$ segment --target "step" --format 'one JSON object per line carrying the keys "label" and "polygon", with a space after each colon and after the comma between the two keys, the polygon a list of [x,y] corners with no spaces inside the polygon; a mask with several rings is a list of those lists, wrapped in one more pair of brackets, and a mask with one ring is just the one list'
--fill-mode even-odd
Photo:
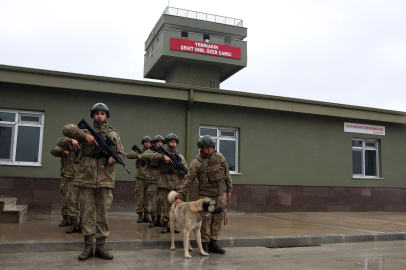
{"label": "step", "polygon": [[28,205],[18,205],[16,204],[17,200],[18,199],[4,196],[0,196],[0,223],[19,223],[22,217],[27,213],[28,209]]}
{"label": "step", "polygon": [[2,211],[2,210],[14,205],[16,205],[17,201],[17,198],[8,197],[4,196],[0,196],[0,211]]}

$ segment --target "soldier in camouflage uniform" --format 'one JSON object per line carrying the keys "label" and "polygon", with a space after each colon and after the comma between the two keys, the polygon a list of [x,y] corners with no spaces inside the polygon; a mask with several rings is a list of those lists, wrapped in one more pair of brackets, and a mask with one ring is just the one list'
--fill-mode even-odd
{"label": "soldier in camouflage uniform", "polygon": [[[78,258],[80,260],[86,260],[93,257],[93,236],[96,236],[97,243],[94,256],[109,260],[113,259],[113,255],[108,252],[105,246],[105,238],[109,236],[110,231],[108,221],[108,210],[113,200],[112,191],[115,185],[115,172],[114,165],[116,162],[111,156],[108,161],[109,165],[103,167],[105,160],[103,157],[95,156],[93,152],[94,144],[97,143],[94,137],[90,134],[88,130],[79,129],[76,125],[69,124],[64,127],[63,132],[65,136],[78,140],[81,144],[79,157],[80,162],[74,184],[80,187],[80,201],[83,202],[83,217],[82,230],[85,241],[85,249]],[[93,127],[104,136],[109,135],[116,144],[112,147],[124,161],[125,156],[124,151],[118,131],[115,130],[108,126],[107,120],[110,116],[108,107],[102,103],[96,103],[91,110],[91,117],[94,118]],[[96,214],[96,222],[94,219]]]}
{"label": "soldier in camouflage uniform", "polygon": [[[135,176],[136,180],[136,190],[135,188],[137,200],[136,211],[138,215],[137,223],[141,223],[145,221],[149,223],[152,221],[147,207],[146,198],[147,193],[146,172],[150,161],[141,160],[141,155],[134,151],[127,153],[127,158],[132,159],[137,159],[135,164],[137,169],[137,172]],[[148,150],[151,144],[151,139],[148,135],[141,139],[141,142],[144,147],[142,150],[144,152]]]}
{"label": "soldier in camouflage uniform", "polygon": [[[182,175],[182,172],[178,170],[170,170],[171,160],[163,154],[159,153],[155,153],[151,158],[151,161],[161,161],[161,168],[162,174],[157,184],[158,188],[158,196],[162,204],[158,210],[161,214],[161,218],[162,228],[161,233],[165,233],[169,232],[169,208],[170,206],[167,198],[168,194],[171,190],[178,192],[182,186],[182,182],[179,180]],[[181,163],[187,168],[186,162],[184,158],[181,154],[177,152],[176,147],[179,142],[178,138],[175,134],[171,133],[166,136],[165,140],[165,144],[167,144],[167,151],[172,154],[177,154],[181,159]],[[178,233],[181,232],[175,228],[175,232]]]}
{"label": "soldier in camouflage uniform", "polygon": [[[232,189],[232,182],[227,161],[222,154],[213,150],[216,144],[213,138],[209,136],[203,136],[197,144],[200,149],[200,154],[192,161],[186,181],[178,194],[178,198],[175,203],[177,204],[183,199],[189,191],[196,177],[197,177],[198,181],[199,198],[211,198],[216,200],[217,204],[221,205],[227,201],[231,195]],[[224,254],[225,250],[218,246],[217,241],[219,238],[223,221],[226,214],[226,209],[224,209],[223,213],[209,216],[210,217],[203,217],[201,229],[202,245],[205,252],[211,252]]]}
{"label": "soldier in camouflage uniform", "polygon": [[[77,163],[75,163],[75,155],[72,147],[67,149],[59,146],[54,146],[50,151],[53,156],[61,158],[61,167],[60,171],[61,179],[60,193],[62,197],[61,213],[63,217],[63,219],[59,225],[59,227],[63,227],[71,225],[76,225],[78,214],[78,205],[76,200],[76,207],[70,203],[69,194],[70,190],[74,188],[73,183],[77,167]],[[72,139],[66,138],[59,138],[58,142],[62,140],[67,141],[72,145]],[[77,143],[77,141],[73,139],[73,143]],[[71,233],[69,229],[68,229],[67,233]]]}
{"label": "soldier in camouflage uniform", "polygon": [[[156,226],[157,220],[157,212],[158,194],[157,183],[161,175],[161,165],[162,161],[156,159],[152,162],[151,158],[156,152],[150,149],[146,150],[141,156],[141,160],[149,163],[146,173],[147,191],[147,195],[146,200],[148,212],[150,213],[151,217],[151,221],[148,227],[152,227]],[[158,147],[163,144],[164,138],[160,135],[158,135],[153,138],[152,143]]]}

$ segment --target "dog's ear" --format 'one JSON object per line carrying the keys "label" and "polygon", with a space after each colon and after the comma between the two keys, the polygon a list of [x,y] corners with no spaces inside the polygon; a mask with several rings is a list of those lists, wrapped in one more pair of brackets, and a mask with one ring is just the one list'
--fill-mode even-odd
{"label": "dog's ear", "polygon": [[204,203],[203,201],[202,207],[204,211],[208,212],[209,211],[210,201],[205,201]]}

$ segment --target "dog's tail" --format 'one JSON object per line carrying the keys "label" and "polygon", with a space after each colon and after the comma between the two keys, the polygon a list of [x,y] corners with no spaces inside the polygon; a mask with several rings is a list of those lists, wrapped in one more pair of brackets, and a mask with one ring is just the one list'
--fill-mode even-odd
{"label": "dog's tail", "polygon": [[175,201],[178,193],[174,191],[172,191],[168,194],[168,198],[167,198],[169,203],[172,205]]}

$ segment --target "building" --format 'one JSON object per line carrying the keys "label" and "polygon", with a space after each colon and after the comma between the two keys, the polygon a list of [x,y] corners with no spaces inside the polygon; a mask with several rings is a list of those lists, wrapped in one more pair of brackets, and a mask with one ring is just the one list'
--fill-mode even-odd
{"label": "building", "polygon": [[[47,213],[60,206],[59,183],[59,161],[48,153],[62,134],[62,127],[67,123],[78,123],[84,117],[89,119],[89,109],[97,102],[105,102],[111,110],[110,125],[120,131],[124,149],[129,152],[133,144],[139,145],[142,137],[176,133],[180,139],[178,150],[187,157],[188,164],[198,153],[197,143],[199,136],[210,135],[216,137],[218,150],[225,155],[232,171],[234,189],[229,206],[231,210],[250,212],[321,211],[406,211],[406,169],[403,164],[406,157],[406,112],[401,112],[224,90],[218,88],[220,83],[246,66],[247,62],[246,43],[242,40],[246,35],[246,29],[241,27],[242,21],[235,20],[232,25],[183,17],[190,13],[169,14],[175,11],[167,8],[146,42],[145,77],[166,80],[166,84],[159,83],[0,65],[0,140],[0,195],[17,196],[20,203],[28,203],[31,211]],[[135,211],[134,161],[124,160],[133,175],[129,175],[121,166],[116,166],[116,187],[114,191],[113,211]],[[189,41],[212,45],[212,49],[225,51],[222,46],[240,48],[240,59],[197,52],[180,51],[173,47],[177,44],[188,46]],[[192,200],[197,198],[195,186],[190,194]],[[174,65],[173,70],[167,70],[168,65]]]}

